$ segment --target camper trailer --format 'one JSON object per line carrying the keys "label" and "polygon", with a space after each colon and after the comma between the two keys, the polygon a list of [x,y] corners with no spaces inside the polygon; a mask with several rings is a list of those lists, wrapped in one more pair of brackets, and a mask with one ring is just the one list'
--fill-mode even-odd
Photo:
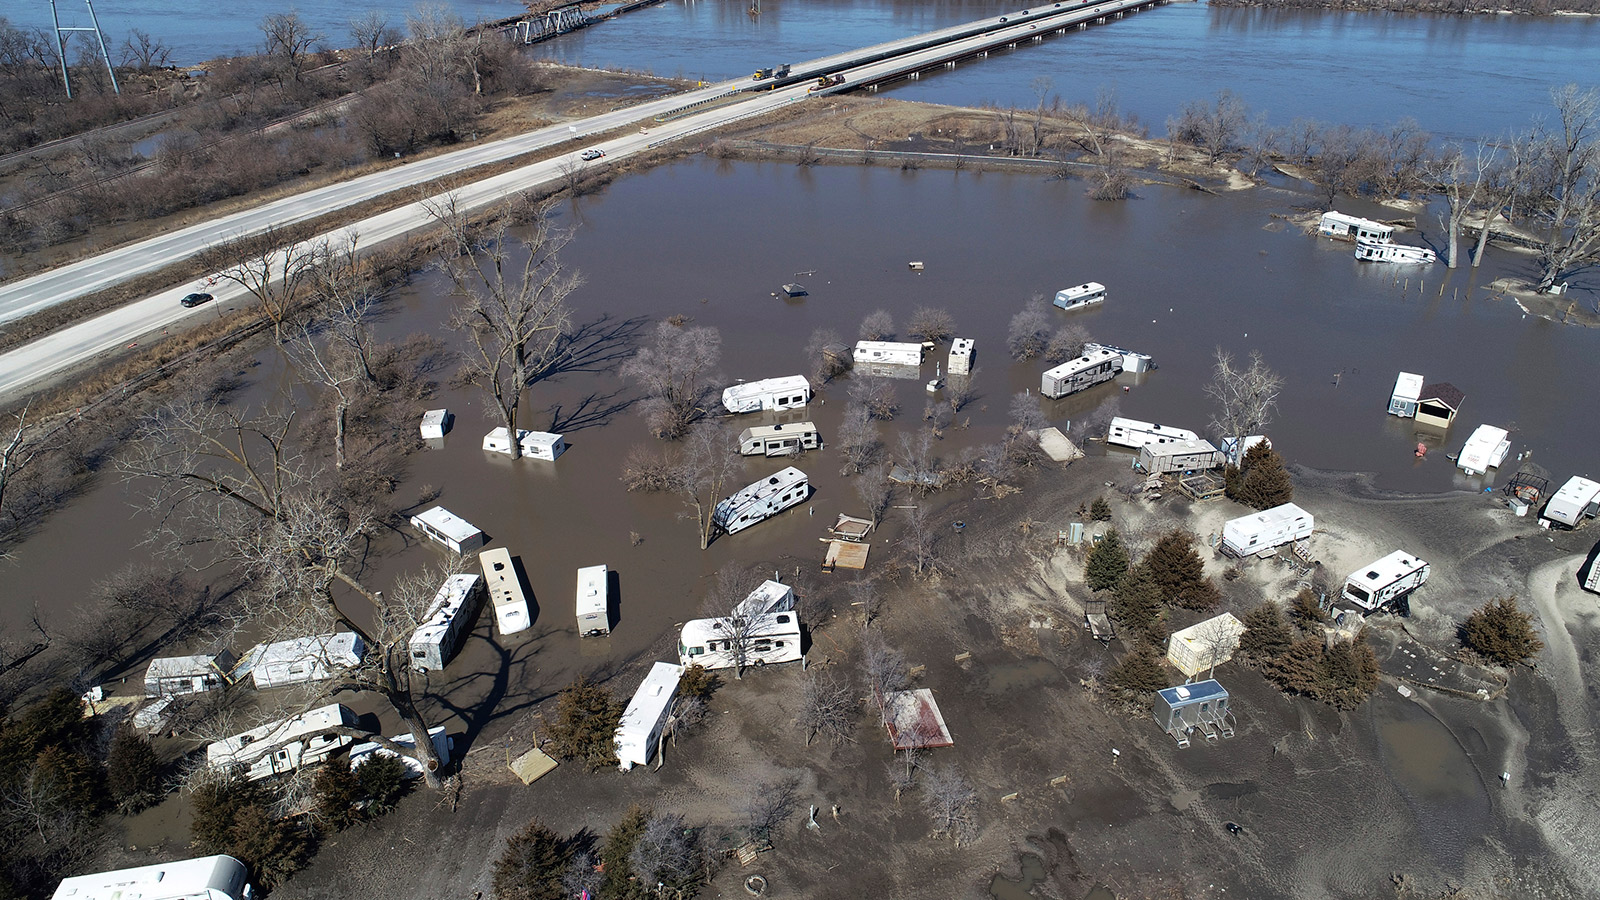
{"label": "camper trailer", "polygon": [[1104,285],[1096,282],[1091,282],[1064,289],[1057,292],[1053,302],[1055,306],[1065,310],[1074,310],[1101,303],[1106,299],[1106,290]]}
{"label": "camper trailer", "polygon": [[1140,469],[1152,475],[1201,471],[1223,467],[1225,461],[1224,454],[1206,440],[1185,440],[1161,443],[1150,443],[1140,448],[1137,464]]}
{"label": "camper trailer", "polygon": [[871,341],[861,340],[854,347],[853,358],[855,365],[880,364],[910,366],[920,366],[924,347],[922,343]]}
{"label": "camper trailer", "polygon": [[1600,511],[1600,483],[1580,476],[1573,476],[1549,499],[1541,516],[1545,520],[1570,528],[1578,526],[1584,519],[1596,516]]}
{"label": "camper trailer", "polygon": [[410,524],[430,539],[448,548],[459,555],[474,551],[483,546],[488,541],[483,532],[455,515],[441,506],[436,506],[410,518]]}
{"label": "camper trailer", "polygon": [[1314,517],[1293,503],[1288,503],[1274,508],[1229,520],[1223,527],[1220,546],[1225,554],[1238,557],[1254,554],[1267,555],[1282,545],[1307,538],[1313,533]]}
{"label": "camper trailer", "polygon": [[489,597],[495,617],[496,626],[501,635],[513,634],[531,627],[531,614],[528,601],[508,548],[494,548],[480,552],[479,557]]}
{"label": "camper trailer", "polygon": [[1249,451],[1258,444],[1266,444],[1269,449],[1272,443],[1263,435],[1250,435],[1241,439],[1236,437],[1228,436],[1221,438],[1219,447],[1227,463],[1238,466]]}
{"label": "camper trailer", "polygon": [[1492,468],[1496,468],[1502,463],[1509,452],[1510,444],[1508,432],[1504,429],[1484,424],[1478,427],[1468,439],[1457,459],[1457,466],[1469,475],[1482,475]]}
{"label": "camper trailer", "polygon": [[464,641],[485,595],[483,579],[476,574],[461,574],[448,577],[437,593],[428,611],[426,620],[412,635],[409,642],[413,669],[419,672],[427,672],[444,668]]}
{"label": "camper trailer", "polygon": [[1167,659],[1188,678],[1194,678],[1200,672],[1229,661],[1236,650],[1245,628],[1242,622],[1230,613],[1225,613],[1172,633],[1168,641]]}
{"label": "camper trailer", "polygon": [[1199,436],[1195,432],[1163,425],[1118,417],[1111,420],[1106,439],[1107,444],[1135,449],[1139,449],[1148,444],[1164,444],[1183,441],[1199,441]]}
{"label": "camper trailer", "polygon": [[52,900],[252,900],[256,895],[248,880],[248,871],[244,864],[231,856],[218,855],[69,877],[62,880],[52,896]]}
{"label": "camper trailer", "polygon": [[767,580],[737,605],[733,611],[733,615],[748,619],[757,616],[780,612],[788,612],[794,610],[795,596],[793,588],[774,580]]}
{"label": "camper trailer", "polygon": [[1234,730],[1234,719],[1231,712],[1229,693],[1215,679],[1163,689],[1157,692],[1153,711],[1155,720],[1162,730],[1174,738],[1180,749],[1190,746],[1192,734],[1197,730],[1209,741],[1233,736]]}
{"label": "camper trailer", "polygon": [[1043,372],[1041,383],[1041,393],[1051,399],[1058,399],[1112,379],[1122,370],[1121,354],[1102,348],[1095,350],[1086,350],[1084,355]]}
{"label": "camper trailer", "polygon": [[[557,459],[566,449],[563,436],[551,433],[518,429],[518,443],[523,457],[549,461]],[[511,455],[511,446],[508,429],[502,426],[494,429],[483,437],[483,450]]]}
{"label": "camper trailer", "polygon": [[728,412],[736,414],[772,410],[799,408],[808,404],[812,394],[812,388],[804,375],[795,375],[767,379],[730,386],[722,393],[722,402]]}
{"label": "camper trailer", "polygon": [[360,636],[351,631],[310,636],[258,645],[247,656],[248,669],[257,690],[330,679],[341,669],[352,669],[360,664],[366,648]]}
{"label": "camper trailer", "polygon": [[975,351],[975,339],[957,337],[953,340],[948,357],[946,370],[948,375],[970,375]]}
{"label": "camper trailer", "polygon": [[620,770],[626,772],[636,765],[646,765],[655,754],[676,697],[684,666],[656,661],[624,711],[615,732],[614,744]]}
{"label": "camper trailer", "polygon": [[167,697],[213,690],[229,683],[228,673],[232,670],[235,661],[231,653],[224,650],[221,654],[158,658],[152,659],[146,671],[144,692],[146,697]]}
{"label": "camper trailer", "polygon": [[822,441],[814,423],[804,421],[795,423],[755,426],[744,429],[738,437],[741,455],[775,457],[790,456],[821,447]]}
{"label": "camper trailer", "polygon": [[445,409],[428,410],[422,417],[420,425],[420,434],[423,439],[442,439],[450,429],[454,417]]}
{"label": "camper trailer", "polygon": [[1391,397],[1388,410],[1389,414],[1410,419],[1416,415],[1423,385],[1423,376],[1400,371]]}
{"label": "camper trailer", "polygon": [[797,468],[787,467],[779,472],[753,483],[718,504],[713,513],[713,524],[728,534],[732,534],[766,519],[805,500],[809,493],[808,477]]}
{"label": "camper trailer", "polygon": [[1342,598],[1367,612],[1372,612],[1399,601],[1426,582],[1430,572],[1428,563],[1403,550],[1398,550],[1385,557],[1359,569],[1347,578],[1342,591]]}
{"label": "camper trailer", "polygon": [[[425,775],[423,764],[410,754],[400,754],[376,742],[364,742],[352,746],[348,756],[348,762],[352,771],[368,759],[379,757],[398,757],[406,769],[405,777],[409,779]],[[435,726],[427,732],[442,767],[450,762],[454,741],[446,735],[445,726]],[[403,735],[390,736],[389,740],[409,750],[415,747],[415,738],[409,732]]]}
{"label": "camper trailer", "polygon": [[684,666],[699,665],[707,669],[733,668],[739,665],[742,657],[744,666],[759,666],[795,661],[802,659],[800,626],[796,614],[791,611],[768,614],[745,620],[730,617],[690,620],[682,629],[679,648],[680,662]]}
{"label": "camper trailer", "polygon": [[335,727],[356,725],[355,715],[341,704],[331,704],[285,719],[274,722],[209,745],[207,749],[207,765],[216,770],[237,769],[247,780],[257,780],[324,761],[351,742],[353,738],[331,732]]}
{"label": "camper trailer", "polygon": [[1319,225],[1319,231],[1321,235],[1337,239],[1355,241],[1364,239],[1375,241],[1388,241],[1393,239],[1394,228],[1375,221],[1334,212],[1328,212],[1322,216]]}
{"label": "camper trailer", "polygon": [[579,633],[583,636],[609,635],[608,580],[608,569],[604,564],[577,569],[576,611]]}
{"label": "camper trailer", "polygon": [[1433,264],[1436,260],[1436,254],[1430,249],[1385,241],[1358,239],[1354,257],[1359,261],[1388,262],[1402,264]]}
{"label": "camper trailer", "polygon": [[1600,595],[1600,541],[1597,541],[1580,567],[1577,574],[1578,582],[1583,589]]}
{"label": "camper trailer", "polygon": [[1083,345],[1085,353],[1103,349],[1119,354],[1122,358],[1122,371],[1131,374],[1143,373],[1154,368],[1153,358],[1149,355],[1106,344],[1094,342],[1088,342]]}

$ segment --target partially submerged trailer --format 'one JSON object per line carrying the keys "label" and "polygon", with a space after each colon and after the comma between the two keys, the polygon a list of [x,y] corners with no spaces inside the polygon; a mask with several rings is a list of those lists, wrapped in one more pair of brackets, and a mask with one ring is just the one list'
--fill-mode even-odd
{"label": "partially submerged trailer", "polygon": [[514,634],[531,627],[531,615],[529,603],[509,550],[505,548],[494,548],[480,552],[479,557],[497,628],[502,635]]}
{"label": "partially submerged trailer", "polygon": [[1089,282],[1083,284],[1063,289],[1057,292],[1053,301],[1054,305],[1065,310],[1073,310],[1104,302],[1106,295],[1106,287],[1098,282]]}
{"label": "partially submerged trailer", "polygon": [[[399,758],[406,770],[404,777],[410,779],[425,775],[424,765],[411,754],[400,754],[376,742],[364,742],[352,746],[348,756],[348,762],[352,770],[368,760],[379,757]],[[442,767],[450,762],[453,748],[453,739],[447,736],[444,725],[429,728],[429,737]],[[409,750],[416,746],[414,737],[409,732],[403,735],[390,736],[389,740]]]}
{"label": "partially submerged trailer", "polygon": [[795,604],[795,595],[792,587],[770,579],[765,581],[734,608],[733,615],[748,618],[772,613],[793,611]]}
{"label": "partially submerged trailer", "polygon": [[1049,399],[1058,399],[1113,379],[1122,369],[1121,355],[1105,348],[1086,350],[1084,355],[1043,372],[1041,383],[1041,393]]}
{"label": "partially submerged trailer", "polygon": [[352,669],[360,665],[366,649],[361,637],[352,631],[308,636],[258,645],[247,654],[246,664],[256,689],[266,689],[330,679],[341,669]]}
{"label": "partially submerged trailer", "polygon": [[230,652],[224,651],[214,655],[197,655],[153,658],[148,666],[144,682],[145,697],[167,697],[209,691],[230,683],[229,673],[233,670],[235,660]]}
{"label": "partially submerged trailer", "polygon": [[1479,426],[1468,439],[1457,459],[1457,466],[1469,475],[1482,475],[1492,468],[1497,468],[1509,453],[1510,443],[1508,432],[1504,429],[1485,424]]}
{"label": "partially submerged trailer", "polygon": [[802,656],[799,618],[792,611],[768,614],[737,622],[732,616],[687,621],[681,632],[679,646],[680,663],[685,666],[699,665],[707,669],[733,668],[741,664],[756,667],[800,660]]}
{"label": "partially submerged trailer", "polygon": [[586,637],[609,634],[608,569],[604,564],[577,569],[576,612],[579,634]]}
{"label": "partially submerged trailer", "polygon": [[1198,441],[1200,437],[1197,433],[1184,429],[1120,417],[1114,417],[1109,425],[1106,440],[1106,444],[1138,449],[1148,444],[1162,444],[1185,441]]}
{"label": "partially submerged trailer", "polygon": [[62,880],[52,895],[52,900],[252,900],[257,895],[248,880],[248,870],[243,863],[231,856],[217,855],[68,877]]}
{"label": "partially submerged trailer", "polygon": [[456,653],[468,633],[473,620],[480,608],[485,594],[483,579],[477,574],[458,574],[446,579],[429,608],[424,623],[414,631],[409,641],[412,669],[423,673],[444,668]]}
{"label": "partially submerged trailer", "polygon": [[430,539],[446,547],[459,555],[474,551],[486,544],[487,538],[482,531],[441,506],[436,506],[409,518],[410,524]]}
{"label": "partially submerged trailer", "polygon": [[1410,419],[1416,415],[1424,382],[1423,376],[1405,372],[1400,372],[1391,396],[1388,409],[1388,414]]}
{"label": "partially submerged trailer", "polygon": [[1223,467],[1225,461],[1224,454],[1206,440],[1184,440],[1175,442],[1147,444],[1140,448],[1137,464],[1141,470],[1153,475],[1202,471]]}
{"label": "partially submerged trailer", "polygon": [[1572,476],[1548,501],[1541,517],[1551,522],[1570,528],[1575,527],[1586,518],[1595,517],[1600,511],[1600,483],[1580,476]]}
{"label": "partially submerged trailer", "polygon": [[1287,503],[1277,507],[1233,519],[1225,523],[1222,532],[1220,547],[1225,554],[1240,557],[1253,554],[1267,555],[1281,545],[1308,538],[1314,531],[1314,517],[1293,503]]}
{"label": "partially submerged trailer", "polygon": [[920,366],[925,346],[921,343],[901,342],[873,341],[862,340],[856,343],[853,353],[853,359],[856,365],[876,364]]}
{"label": "partially submerged trailer", "polygon": [[647,765],[656,752],[671,713],[685,666],[656,661],[628,704],[615,731],[614,744],[620,770],[626,772],[636,765]]}
{"label": "partially submerged trailer", "polygon": [[975,339],[956,337],[953,341],[949,352],[946,370],[949,375],[970,375],[975,349]]}
{"label": "partially submerged trailer", "polygon": [[1341,240],[1355,241],[1363,239],[1378,241],[1387,241],[1392,240],[1395,228],[1372,220],[1331,211],[1322,215],[1319,225],[1319,234]]}
{"label": "partially submerged trailer", "polygon": [[1393,604],[1399,604],[1402,612],[1407,612],[1407,596],[1427,581],[1431,569],[1428,563],[1403,550],[1398,550],[1385,557],[1359,569],[1347,578],[1341,594],[1342,599],[1369,613]]}
{"label": "partially submerged trailer", "polygon": [[797,455],[807,450],[818,449],[823,445],[814,422],[804,421],[798,423],[755,426],[743,429],[739,437],[740,454],[747,456],[777,457]]}
{"label": "partially submerged trailer", "polygon": [[769,410],[779,410],[797,408],[807,405],[813,393],[808,379],[803,374],[765,379],[731,386],[722,391],[722,403],[729,413],[739,414]]}
{"label": "partially submerged trailer", "polygon": [[1122,358],[1122,370],[1127,373],[1132,374],[1142,373],[1154,368],[1153,359],[1150,355],[1107,344],[1094,342],[1088,342],[1084,344],[1085,353],[1100,348],[1119,354]]}
{"label": "partially submerged trailer", "polygon": [[1600,541],[1597,541],[1580,567],[1577,574],[1577,578],[1580,585],[1584,590],[1600,594]]}
{"label": "partially submerged trailer", "polygon": [[713,524],[728,534],[733,534],[770,517],[805,500],[809,493],[809,483],[805,473],[791,466],[746,487],[718,504],[713,513]]}
{"label": "partially submerged trailer", "polygon": [[[518,443],[522,456],[547,461],[553,461],[565,451],[566,447],[563,435],[545,432],[517,429]],[[485,435],[482,446],[484,450],[510,455],[512,450],[509,432],[503,425]]]}
{"label": "partially submerged trailer", "polygon": [[453,416],[445,408],[426,411],[420,422],[420,436],[424,439],[442,439],[449,430],[453,421]]}
{"label": "partially submerged trailer", "polygon": [[352,727],[357,723],[354,714],[341,704],[331,704],[288,718],[270,723],[209,745],[207,749],[207,765],[216,771],[235,770],[248,780],[257,780],[324,761],[352,742],[352,738],[334,731],[341,727]]}
{"label": "partially submerged trailer", "polygon": [[1359,261],[1387,262],[1401,264],[1431,264],[1436,262],[1436,255],[1433,250],[1389,241],[1380,241],[1358,238],[1354,258]]}

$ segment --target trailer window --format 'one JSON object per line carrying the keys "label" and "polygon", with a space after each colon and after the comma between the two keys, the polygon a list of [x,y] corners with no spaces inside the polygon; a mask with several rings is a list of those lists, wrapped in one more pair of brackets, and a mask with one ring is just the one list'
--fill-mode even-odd
{"label": "trailer window", "polygon": [[1370,599],[1370,594],[1361,588],[1351,585],[1347,585],[1346,591],[1358,601],[1365,602]]}

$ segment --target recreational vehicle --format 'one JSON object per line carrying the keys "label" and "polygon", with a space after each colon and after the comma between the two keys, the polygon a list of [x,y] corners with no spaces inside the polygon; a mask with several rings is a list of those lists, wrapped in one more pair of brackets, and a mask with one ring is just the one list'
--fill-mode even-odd
{"label": "recreational vehicle", "polygon": [[767,379],[730,386],[722,393],[722,402],[728,412],[736,414],[770,410],[790,409],[806,406],[811,398],[812,390],[808,380],[802,374]]}
{"label": "recreational vehicle", "polygon": [[1492,468],[1496,468],[1503,462],[1509,451],[1510,443],[1507,430],[1485,424],[1478,427],[1468,439],[1457,459],[1457,466],[1469,475],[1482,475]]}
{"label": "recreational vehicle", "polygon": [[445,579],[428,611],[425,621],[412,635],[409,642],[413,669],[423,673],[444,668],[462,644],[482,603],[485,591],[482,577],[474,574],[458,574]]}
{"label": "recreational vehicle", "polygon": [[[518,429],[518,442],[522,456],[552,462],[566,450],[563,436],[551,433]],[[508,430],[502,426],[494,429],[483,437],[483,450],[510,455],[512,451]]]}
{"label": "recreational vehicle", "polygon": [[531,615],[528,600],[508,548],[494,548],[480,552],[479,558],[498,630],[501,635],[513,634],[531,627]]}
{"label": "recreational vehicle", "polygon": [[1400,371],[1391,397],[1388,410],[1389,414],[1405,418],[1410,418],[1416,415],[1423,385],[1423,376]]}
{"label": "recreational vehicle", "polygon": [[1372,612],[1403,599],[1427,580],[1430,572],[1429,564],[1401,549],[1360,569],[1348,576],[1343,588],[1341,598],[1368,612]]}
{"label": "recreational vehicle", "polygon": [[146,697],[165,697],[209,691],[228,684],[228,674],[235,663],[231,653],[224,650],[221,654],[158,658],[152,659],[146,671],[144,692]]}
{"label": "recreational vehicle", "polygon": [[442,439],[449,430],[454,417],[445,409],[428,410],[423,416],[420,425],[420,434],[423,439]]}
{"label": "recreational vehicle", "polygon": [[1044,372],[1041,381],[1041,393],[1049,399],[1058,399],[1112,379],[1122,370],[1121,354],[1102,348],[1095,350],[1086,350],[1084,355]]}
{"label": "recreational vehicle", "polygon": [[1600,541],[1597,541],[1580,567],[1577,574],[1579,584],[1585,590],[1600,594]]}
{"label": "recreational vehicle", "polygon": [[1242,622],[1230,613],[1225,613],[1172,633],[1168,641],[1167,659],[1188,678],[1193,678],[1200,672],[1229,661],[1236,650],[1245,628]]}
{"label": "recreational vehicle", "polygon": [[1141,448],[1148,444],[1164,444],[1182,441],[1199,441],[1199,436],[1194,432],[1169,426],[1118,417],[1114,417],[1111,421],[1106,439],[1107,444],[1136,449]]}
{"label": "recreational vehicle", "polygon": [[1153,711],[1156,722],[1163,730],[1175,739],[1180,749],[1190,747],[1192,733],[1198,730],[1210,741],[1223,737],[1232,737],[1234,732],[1229,693],[1214,679],[1167,688],[1157,691]]}
{"label": "recreational vehicle", "polygon": [[1202,440],[1181,441],[1147,444],[1140,448],[1137,464],[1140,469],[1152,475],[1156,475],[1208,470],[1222,467],[1225,461],[1223,453],[1215,448],[1210,442]]}
{"label": "recreational vehicle", "polygon": [[1057,292],[1053,301],[1054,305],[1065,310],[1074,310],[1103,302],[1106,297],[1106,290],[1103,284],[1095,282],[1090,282],[1084,284],[1064,289]]}
{"label": "recreational vehicle", "polygon": [[430,539],[448,548],[457,554],[465,554],[481,547],[488,541],[483,532],[441,506],[436,506],[410,518],[410,524]]}
{"label": "recreational vehicle", "polygon": [[350,743],[353,738],[332,732],[334,728],[355,726],[355,715],[341,704],[330,704],[286,719],[274,722],[209,745],[207,749],[207,765],[216,770],[236,769],[248,780],[257,780],[323,761]]}
{"label": "recreational vehicle", "polygon": [[1436,254],[1430,249],[1383,241],[1358,239],[1354,255],[1357,260],[1364,261],[1389,262],[1403,264],[1433,264],[1436,260]]}
{"label": "recreational vehicle", "polygon": [[608,569],[604,564],[577,569],[576,611],[579,633],[583,636],[605,635],[609,633],[608,582]]}
{"label": "recreational vehicle", "polygon": [[728,534],[733,534],[804,501],[809,494],[808,476],[796,468],[788,467],[779,472],[753,483],[718,504],[713,513],[713,524]]}
{"label": "recreational vehicle", "polygon": [[626,708],[615,731],[614,743],[620,771],[627,772],[635,765],[646,765],[655,754],[676,697],[684,666],[656,661]]}
{"label": "recreational vehicle", "polygon": [[823,445],[814,422],[804,421],[795,423],[755,426],[744,429],[738,437],[741,455],[775,457],[796,455],[807,450],[818,449]]}
{"label": "recreational vehicle", "polygon": [[857,341],[853,354],[854,363],[858,365],[877,364],[912,366],[920,366],[925,345],[919,343],[874,341]]}
{"label": "recreational vehicle", "polygon": [[975,342],[973,338],[954,338],[948,357],[947,370],[948,375],[966,375],[970,374],[975,351]]}
{"label": "recreational vehicle", "polygon": [[[380,757],[392,757],[400,759],[406,769],[405,778],[419,778],[425,774],[423,764],[410,754],[400,754],[376,742],[364,742],[352,746],[348,756],[348,762],[352,771],[369,759]],[[447,765],[450,761],[453,748],[453,740],[447,736],[445,726],[433,726],[428,733],[441,766]],[[415,747],[415,738],[409,733],[393,736],[389,740],[409,750]]]}
{"label": "recreational vehicle", "polygon": [[1541,518],[1570,528],[1575,527],[1585,518],[1593,517],[1600,512],[1600,483],[1580,476],[1573,476],[1549,499]]}
{"label": "recreational vehicle", "polygon": [[679,646],[680,662],[684,666],[699,665],[707,669],[733,668],[741,664],[748,666],[759,666],[801,660],[801,626],[793,611],[767,614],[744,621],[731,617],[691,620],[682,629]]}
{"label": "recreational vehicle", "polygon": [[1238,466],[1246,454],[1256,445],[1265,443],[1269,449],[1272,443],[1264,435],[1250,435],[1241,439],[1236,437],[1229,436],[1221,438],[1219,447],[1226,461],[1230,464]]}
{"label": "recreational vehicle", "polygon": [[1102,348],[1118,354],[1122,357],[1122,371],[1131,374],[1139,374],[1154,368],[1153,358],[1149,355],[1106,344],[1094,342],[1088,342],[1084,344],[1085,353]]}
{"label": "recreational vehicle", "polygon": [[330,679],[340,669],[353,669],[361,663],[365,650],[361,637],[352,632],[317,635],[257,645],[247,656],[248,669],[257,690]]}
{"label": "recreational vehicle", "polygon": [[1386,241],[1392,240],[1394,228],[1375,221],[1334,212],[1328,212],[1322,216],[1319,225],[1319,231],[1321,235],[1343,240],[1355,241],[1359,240]]}
{"label": "recreational vehicle", "polygon": [[1277,507],[1230,520],[1224,524],[1220,545],[1225,554],[1240,557],[1252,554],[1267,555],[1281,545],[1305,539],[1313,533],[1314,517],[1293,503],[1288,503]]}
{"label": "recreational vehicle", "polygon": [[767,580],[737,605],[733,611],[733,615],[747,619],[773,613],[794,611],[795,597],[792,587],[773,580]]}
{"label": "recreational vehicle", "polygon": [[51,900],[252,900],[256,895],[248,880],[248,871],[244,864],[231,856],[218,855],[69,877],[62,879]]}

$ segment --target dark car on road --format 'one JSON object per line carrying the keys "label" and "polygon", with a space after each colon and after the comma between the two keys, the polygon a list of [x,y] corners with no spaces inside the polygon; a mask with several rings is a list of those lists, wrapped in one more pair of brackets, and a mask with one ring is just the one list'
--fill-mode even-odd
{"label": "dark car on road", "polygon": [[180,301],[182,306],[188,308],[192,308],[213,300],[213,295],[206,293],[197,293],[189,293]]}

